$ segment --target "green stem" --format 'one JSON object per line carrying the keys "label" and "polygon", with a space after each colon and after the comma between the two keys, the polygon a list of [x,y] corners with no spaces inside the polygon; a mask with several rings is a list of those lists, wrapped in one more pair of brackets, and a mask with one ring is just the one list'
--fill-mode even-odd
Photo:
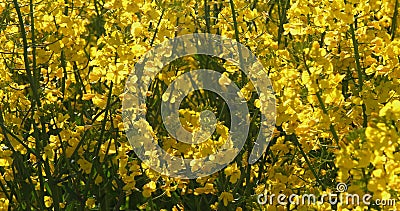
{"label": "green stem", "polygon": [[[32,64],[33,80],[34,84],[35,82],[35,87],[33,88],[39,88],[40,73],[36,68],[36,49],[35,32],[34,17],[34,13],[33,0],[30,0],[30,7],[31,31],[32,58]],[[38,107],[40,107],[40,102],[37,98]]]}
{"label": "green stem", "polygon": [[394,12],[392,20],[391,33],[391,40],[393,41],[395,37],[395,33],[397,28],[397,24],[398,8],[398,0],[396,0],[395,5]]}
{"label": "green stem", "polygon": [[232,15],[234,25],[235,37],[236,42],[238,50],[239,58],[239,62],[240,62],[239,66],[241,71],[241,79],[242,85],[241,83],[242,87],[244,85],[243,81],[244,82],[245,75],[243,71],[244,67],[244,63],[241,48],[239,37],[239,33],[237,21],[236,15],[235,8],[233,0],[230,0],[230,4]]}
{"label": "green stem", "polygon": [[[317,98],[320,104],[322,110],[324,114],[329,115],[328,111],[325,105],[321,96],[321,91],[323,90],[318,90],[316,93]],[[339,136],[338,136],[336,131],[332,123],[331,122],[329,128],[332,135],[337,145],[339,144]],[[307,72],[310,76],[312,75],[306,62],[306,59],[304,51],[303,53],[303,61]],[[317,86],[318,85],[318,81],[317,80],[316,84],[317,82]]]}
{"label": "green stem", "polygon": [[206,27],[207,33],[210,33],[210,14],[209,9],[208,0],[204,0],[204,5],[205,15]]}
{"label": "green stem", "polygon": [[293,135],[288,136],[293,143],[297,146],[300,151],[300,152],[304,158],[312,173],[316,179],[319,184],[320,184],[324,191],[325,189],[326,191],[326,187],[325,185],[320,179],[313,166],[308,158],[306,154],[302,148],[301,145],[298,140],[295,134],[291,134]]}
{"label": "green stem", "polygon": [[[350,29],[353,45],[354,49],[354,53],[356,65],[356,68],[358,76],[358,90],[360,94],[362,94],[363,84],[363,75],[360,62],[360,57],[359,53],[358,42],[355,35],[355,30],[353,24],[350,25]],[[365,103],[362,104],[363,120],[363,127],[366,128],[368,124],[367,116],[366,111],[366,107]]]}
{"label": "green stem", "polygon": [[[96,148],[94,152],[94,156],[95,155],[97,159],[95,161],[97,164],[97,161],[100,162],[99,155],[99,153],[103,140],[102,140],[106,130],[106,126],[108,115],[112,116],[111,115],[111,112],[109,111],[110,109],[113,85],[113,83],[111,80],[109,90],[107,102],[105,110],[104,118],[103,120],[100,134]],[[93,171],[95,164],[95,162],[92,166],[90,174],[90,178],[92,177]]]}
{"label": "green stem", "polygon": [[29,66],[28,51],[28,46],[25,28],[24,23],[19,5],[17,1],[18,0],[13,0],[13,3],[17,14],[19,25],[21,31],[21,35],[23,44],[23,52],[24,64],[26,72],[28,76],[29,83],[30,83],[32,87],[31,87],[34,99],[34,103],[31,104],[35,105],[35,104],[39,107],[40,107],[40,103],[39,96],[35,81],[30,68]]}
{"label": "green stem", "polygon": [[286,13],[290,6],[290,0],[287,0],[282,6],[280,0],[276,0],[278,1],[278,12],[279,20],[278,37],[278,45],[282,44],[281,43],[281,39],[284,31],[284,27],[283,26],[287,21],[287,17]]}
{"label": "green stem", "polygon": [[358,41],[356,40],[355,31],[353,24],[351,24],[350,27],[351,35],[354,49],[354,53],[356,65],[356,68],[358,76],[358,88],[360,93],[362,91],[363,83],[363,77],[361,69],[360,60],[360,58],[358,46]]}
{"label": "green stem", "polygon": [[159,19],[157,25],[155,29],[155,31],[153,35],[152,39],[150,43],[150,47],[152,47],[154,43],[156,36],[158,32],[159,27],[161,23],[162,17],[163,19],[164,12],[165,10],[163,9]]}

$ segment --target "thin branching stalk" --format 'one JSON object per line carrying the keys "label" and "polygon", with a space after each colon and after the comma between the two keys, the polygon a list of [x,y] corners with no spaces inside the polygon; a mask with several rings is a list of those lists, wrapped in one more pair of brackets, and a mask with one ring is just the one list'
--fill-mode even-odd
{"label": "thin branching stalk", "polygon": [[[350,24],[351,39],[352,39],[354,51],[355,60],[356,64],[356,68],[358,77],[358,91],[362,96],[363,84],[363,77],[362,68],[361,68],[359,51],[358,42],[356,38],[355,31],[353,24]],[[366,107],[365,103],[362,104],[363,122],[363,127],[366,128],[368,123],[368,121],[366,111]]]}

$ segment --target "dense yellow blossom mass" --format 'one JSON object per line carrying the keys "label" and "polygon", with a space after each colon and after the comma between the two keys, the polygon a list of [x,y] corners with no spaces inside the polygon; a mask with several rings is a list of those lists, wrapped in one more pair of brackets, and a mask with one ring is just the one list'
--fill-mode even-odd
{"label": "dense yellow blossom mass", "polygon": [[[0,210],[74,210],[85,207],[96,210],[295,210],[373,210],[400,209],[400,204],[385,206],[375,204],[365,205],[331,204],[327,203],[304,205],[261,205],[257,203],[257,194],[267,192],[273,194],[314,194],[318,196],[334,190],[339,181],[349,185],[348,193],[371,194],[376,199],[400,201],[400,33],[399,0],[206,0],[202,1],[186,0],[177,1],[121,0],[100,1],[66,0],[1,0],[0,8]],[[147,119],[136,127],[150,129],[151,133],[136,137],[138,142],[152,138],[171,155],[187,158],[200,158],[216,152],[225,143],[229,143],[229,111],[219,97],[203,90],[193,92],[183,100],[179,113],[181,123],[186,130],[193,132],[199,131],[200,112],[207,109],[217,113],[218,120],[214,134],[204,142],[197,145],[178,142],[165,131],[159,110],[160,103],[173,97],[163,93],[177,76],[194,69],[206,68],[220,71],[224,76],[217,82],[223,86],[233,82],[239,85],[251,113],[251,125],[246,144],[235,160],[223,170],[207,177],[190,180],[177,179],[159,175],[136,157],[126,137],[121,111],[121,102],[124,97],[124,85],[129,74],[144,53],[167,39],[186,34],[199,32],[217,34],[237,40],[250,49],[262,62],[275,90],[277,114],[277,122],[272,141],[266,152],[256,164],[248,165],[247,160],[258,132],[262,98],[257,95],[253,85],[229,61],[198,55],[188,56],[170,63],[158,76],[147,93],[148,101],[132,113],[146,112]],[[148,156],[159,162],[157,155],[148,152]],[[214,158],[217,166],[222,158]]]}

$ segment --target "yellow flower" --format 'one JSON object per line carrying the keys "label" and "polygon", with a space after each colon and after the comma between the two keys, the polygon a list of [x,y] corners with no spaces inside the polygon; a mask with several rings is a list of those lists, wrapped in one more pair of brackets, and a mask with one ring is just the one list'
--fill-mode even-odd
{"label": "yellow flower", "polygon": [[131,191],[133,189],[137,190],[135,186],[136,184],[136,180],[135,182],[134,175],[132,174],[128,176],[123,176],[122,178],[125,183],[125,186],[123,188],[124,191]]}
{"label": "yellow flower", "polygon": [[240,178],[241,174],[240,169],[238,169],[237,164],[238,163],[234,163],[234,164],[228,166],[224,171],[226,175],[226,176],[230,176],[230,180],[228,180],[232,183],[236,183],[239,178]]}
{"label": "yellow flower", "polygon": [[49,196],[44,196],[45,207],[46,206],[48,208],[52,206],[53,201],[51,197]]}
{"label": "yellow flower", "polygon": [[153,192],[155,192],[156,188],[156,183],[153,181],[150,182],[143,186],[143,190],[142,195],[147,198],[150,197]]}
{"label": "yellow flower", "polygon": [[44,150],[46,157],[50,159],[51,161],[54,157],[54,152],[53,147],[54,149],[55,145],[54,143],[52,143],[48,144],[45,148],[44,146]]}
{"label": "yellow flower", "polygon": [[138,37],[143,30],[143,26],[140,24],[142,23],[136,22],[132,24],[131,27],[131,32],[132,36],[137,37]]}
{"label": "yellow flower", "polygon": [[94,198],[89,198],[87,199],[85,204],[87,208],[91,209],[95,207],[95,202],[96,202]]}
{"label": "yellow flower", "polygon": [[261,106],[261,101],[258,99],[257,98],[254,102],[254,106],[257,108],[260,108]]}
{"label": "yellow flower", "polygon": [[9,159],[4,158],[0,158],[0,166],[4,167],[9,166],[10,166],[10,164],[12,163],[12,159],[10,163]]}
{"label": "yellow flower", "polygon": [[96,96],[95,94],[84,94],[83,93],[82,100],[90,100]]}
{"label": "yellow flower", "polygon": [[195,195],[199,195],[204,193],[207,194],[211,194],[209,193],[214,194],[215,192],[214,185],[211,183],[206,183],[206,185],[204,187],[196,188],[194,194]]}
{"label": "yellow flower", "polygon": [[80,166],[80,167],[86,174],[90,174],[92,166],[92,165],[93,164],[88,161],[82,158],[83,159],[79,159],[77,162]]}
{"label": "yellow flower", "polygon": [[97,175],[95,180],[95,184],[100,184],[103,180],[103,178],[99,175]]}
{"label": "yellow flower", "polygon": [[98,95],[96,95],[92,98],[93,104],[100,108],[105,108],[107,103],[107,97],[102,95],[96,94]]}
{"label": "yellow flower", "polygon": [[385,116],[389,119],[391,119],[396,120],[400,118],[400,102],[399,100],[395,100],[392,102],[390,102],[385,105],[379,112],[379,116]]}
{"label": "yellow flower", "polygon": [[218,210],[218,202],[214,202],[216,203],[210,205],[211,210]]}
{"label": "yellow flower", "polygon": [[0,198],[0,210],[8,210],[9,202],[9,200],[5,198]]}
{"label": "yellow flower", "polygon": [[233,195],[231,193],[227,192],[222,192],[219,198],[219,200],[222,200],[225,207],[226,206],[228,205],[228,202],[232,202],[233,200]]}
{"label": "yellow flower", "polygon": [[248,83],[241,89],[239,94],[241,94],[241,96],[245,98],[246,101],[249,101],[252,96],[252,92],[254,91],[254,87],[252,83],[250,82]]}

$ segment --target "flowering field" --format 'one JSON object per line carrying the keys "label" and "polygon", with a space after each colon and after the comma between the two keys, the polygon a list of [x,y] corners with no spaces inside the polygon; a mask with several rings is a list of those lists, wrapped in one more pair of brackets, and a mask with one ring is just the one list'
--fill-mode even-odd
{"label": "flowering field", "polygon": [[[0,0],[0,210],[290,210],[400,210],[400,162],[400,21],[398,0],[203,0],[155,1],[144,0],[92,0]],[[184,98],[178,111],[181,124],[190,133],[201,131],[201,111],[210,110],[218,117],[214,132],[206,141],[196,145],[179,142],[168,133],[160,113],[160,104],[173,98],[162,93],[180,75],[199,68],[216,70],[225,76],[214,82],[223,85],[231,81],[238,86],[250,113],[250,120],[246,143],[229,165],[211,175],[192,179],[177,178],[161,174],[139,159],[131,143],[153,138],[165,150],[172,155],[185,158],[198,158],[214,153],[225,143],[230,141],[230,113],[222,99],[210,91],[196,90]],[[146,118],[140,126],[152,132],[150,136],[137,136],[134,141],[128,140],[122,113],[125,86],[128,76],[135,77],[135,65],[148,50],[169,39],[192,33],[205,33],[216,34],[240,42],[254,53],[264,66],[262,74],[270,78],[276,101],[276,124],[267,149],[257,162],[250,164],[248,159],[262,123],[260,108],[263,102],[254,85],[235,65],[226,60],[204,55],[188,55],[166,65],[153,81],[146,94],[147,100],[135,113],[145,112]],[[321,203],[278,203],[260,203],[260,194],[271,196],[314,194]],[[370,203],[328,202],[323,196],[340,191],[361,196],[369,194]],[[346,184],[345,190],[337,190],[337,183]],[[396,203],[378,204],[377,200]],[[223,162],[220,157],[214,163]]]}

